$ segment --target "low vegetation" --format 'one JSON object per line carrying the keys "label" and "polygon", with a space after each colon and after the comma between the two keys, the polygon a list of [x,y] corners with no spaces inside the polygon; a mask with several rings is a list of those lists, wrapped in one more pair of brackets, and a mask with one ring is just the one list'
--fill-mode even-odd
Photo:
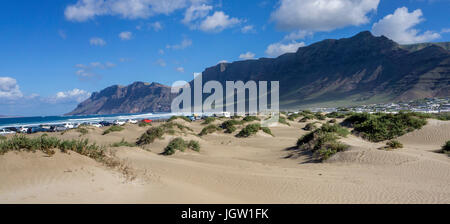
{"label": "low vegetation", "polygon": [[106,156],[105,149],[101,147],[94,143],[91,145],[87,139],[83,140],[60,140],[55,137],[49,137],[44,135],[39,137],[29,138],[24,135],[16,135],[12,137],[12,138],[0,141],[0,154],[3,154],[9,151],[20,151],[33,152],[40,151],[50,156],[54,155],[55,153],[54,149],[59,149],[61,152],[66,153],[72,151],[91,158],[97,161],[101,162],[106,163]]}
{"label": "low vegetation", "polygon": [[442,146],[442,150],[444,154],[445,153],[449,155],[450,155],[450,140],[446,142],[444,146]]}
{"label": "low vegetation", "polygon": [[124,130],[124,128],[120,126],[111,126],[111,127],[104,131],[103,134],[104,135],[106,135],[113,132],[119,132]]}
{"label": "low vegetation", "polygon": [[326,120],[326,116],[319,112],[318,112],[314,114],[315,118],[318,120]]}
{"label": "low vegetation", "polygon": [[301,116],[299,113],[294,113],[290,115],[287,117],[288,120],[293,121]]}
{"label": "low vegetation", "polygon": [[315,123],[308,123],[303,129],[303,130],[308,131],[312,131],[316,129],[317,127]]}
{"label": "low vegetation", "polygon": [[201,124],[207,125],[212,123],[217,119],[214,117],[209,117],[205,118],[203,123]]}
{"label": "low vegetation", "polygon": [[81,135],[85,135],[89,133],[89,132],[86,128],[80,127],[75,130],[81,134]]}
{"label": "low vegetation", "polygon": [[231,134],[235,132],[238,129],[234,126],[238,125],[242,125],[244,123],[243,121],[235,120],[228,120],[224,122],[223,122],[220,127],[225,130],[225,133]]}
{"label": "low vegetation", "polygon": [[181,119],[187,122],[191,122],[191,121],[188,117],[184,116],[173,116],[167,121],[170,122],[175,121],[177,119]]}
{"label": "low vegetation", "polygon": [[140,121],[138,124],[139,127],[143,127],[152,126],[152,125],[153,124],[149,123],[143,121]]}
{"label": "low vegetation", "polygon": [[362,113],[360,114],[354,114],[347,118],[344,123],[352,127],[354,127],[354,131],[361,134],[362,137],[370,141],[374,142],[378,142],[386,140],[390,140],[403,135],[407,133],[423,127],[427,123],[425,118],[419,116],[415,113],[406,113],[392,114],[378,113],[374,114]]}
{"label": "low vegetation", "polygon": [[0,135],[0,140],[6,140],[8,138],[5,136]]}
{"label": "low vegetation", "polygon": [[163,153],[162,154],[167,156],[175,154],[177,150],[184,152],[186,149],[190,149],[194,151],[199,152],[200,150],[200,145],[198,141],[193,140],[189,141],[185,141],[185,140],[179,137],[170,141],[167,147],[165,148]]}
{"label": "low vegetation", "polygon": [[279,119],[278,123],[283,124],[290,126],[291,125],[287,122],[286,118],[280,116]]}
{"label": "low vegetation", "polygon": [[243,121],[246,122],[260,121],[260,119],[258,117],[254,116],[247,116],[243,118]]}
{"label": "low vegetation", "polygon": [[315,116],[310,114],[306,114],[302,116],[304,117],[298,121],[301,123],[303,123],[308,121],[311,120],[315,119]]}
{"label": "low vegetation", "polygon": [[403,148],[403,144],[396,140],[391,140],[387,142],[386,145],[386,149],[391,150],[396,149]]}
{"label": "low vegetation", "polygon": [[255,134],[260,130],[261,130],[266,133],[273,136],[272,132],[271,131],[268,127],[263,127],[258,123],[254,123],[256,124],[250,124],[248,125],[239,132],[236,136],[236,137],[243,138],[249,137]]}
{"label": "low vegetation", "polygon": [[130,143],[126,141],[124,140],[126,139],[123,139],[119,142],[118,142],[111,144],[111,147],[134,147],[137,145],[134,143]]}
{"label": "low vegetation", "polygon": [[323,161],[329,158],[333,155],[339,152],[345,151],[349,146],[338,141],[339,137],[344,137],[348,135],[349,131],[345,128],[337,124],[332,125],[328,124],[324,124],[321,128],[315,130],[303,136],[298,140],[297,145],[298,149],[307,150],[313,152],[313,157],[318,160]]}
{"label": "low vegetation", "polygon": [[199,136],[204,136],[215,132],[221,130],[221,128],[215,125],[209,125],[202,129],[202,130],[199,134]]}
{"label": "low vegetation", "polygon": [[345,114],[337,112],[333,112],[326,114],[326,117],[331,118],[345,118],[346,116]]}
{"label": "low vegetation", "polygon": [[177,123],[172,122],[168,122],[161,125],[157,127],[152,127],[148,129],[145,133],[140,136],[136,143],[136,145],[141,146],[153,143],[156,139],[162,139],[165,134],[170,134],[172,135],[176,133],[175,128],[175,127],[179,129],[179,130],[183,132],[187,130],[192,132],[193,130],[190,128],[184,125]]}
{"label": "low vegetation", "polygon": [[162,139],[166,131],[163,127],[159,126],[160,127],[152,127],[145,132],[145,133],[141,135],[141,137],[137,140],[136,145],[140,146],[149,144],[153,143],[156,139]]}

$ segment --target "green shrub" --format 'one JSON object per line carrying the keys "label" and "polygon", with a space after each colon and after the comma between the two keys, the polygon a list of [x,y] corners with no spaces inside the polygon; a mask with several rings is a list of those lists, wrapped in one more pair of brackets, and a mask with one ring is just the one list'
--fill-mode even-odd
{"label": "green shrub", "polygon": [[345,114],[337,112],[332,112],[327,114],[326,113],[326,117],[331,118],[345,118]]}
{"label": "green shrub", "polygon": [[209,117],[205,118],[203,123],[201,123],[205,125],[210,124],[216,120],[216,118],[214,117]]}
{"label": "green shrub", "polygon": [[261,129],[263,132],[272,136],[274,136],[271,131],[270,128],[266,127],[261,127]]}
{"label": "green shrub", "polygon": [[139,127],[143,127],[152,126],[152,125],[153,124],[149,123],[143,121],[140,121],[138,124]]}
{"label": "green shrub", "polygon": [[396,140],[391,140],[386,143],[386,147],[389,149],[394,149],[403,148],[403,144]]}
{"label": "green shrub", "polygon": [[173,130],[176,126],[180,131],[184,131],[187,130],[192,132],[193,130],[191,128],[181,124],[173,122],[167,122],[169,123],[165,123],[160,126],[161,127],[166,130],[172,130],[169,132],[173,132],[174,134],[174,130]]}
{"label": "green shrub", "polygon": [[243,121],[245,122],[260,121],[260,119],[258,117],[254,116],[248,116],[244,117]]}
{"label": "green shrub", "polygon": [[297,146],[299,149],[312,151],[315,158],[322,161],[328,159],[333,155],[339,152],[345,151],[349,146],[342,143],[338,142],[339,136],[345,137],[349,132],[344,128],[336,124],[334,125],[325,124],[320,128],[315,130],[299,138],[297,142]]}
{"label": "green shrub", "polygon": [[314,124],[316,123],[308,123],[303,129],[307,131],[311,131],[317,128],[318,127]]}
{"label": "green shrub", "polygon": [[194,151],[200,152],[200,144],[196,141],[192,140],[188,142],[179,137],[170,141],[168,145],[162,154],[167,156],[175,154],[176,151],[178,150],[183,152],[188,148]]}
{"label": "green shrub", "polygon": [[284,124],[289,126],[291,125],[287,122],[286,118],[280,116],[279,119],[279,121],[277,121],[281,124]]}
{"label": "green shrub", "polygon": [[201,132],[200,131],[199,135],[202,136],[213,133],[217,131],[222,130],[220,128],[215,125],[208,125],[207,127],[203,128]]}
{"label": "green shrub", "polygon": [[134,143],[130,143],[125,141],[125,139],[123,139],[119,142],[114,143],[110,146],[113,147],[134,147],[137,145]]}
{"label": "green shrub", "polygon": [[111,126],[111,127],[104,131],[103,134],[104,135],[106,135],[112,132],[119,132],[124,130],[124,128],[120,126]]}
{"label": "green shrub", "polygon": [[223,122],[220,127],[226,131],[224,132],[230,134],[235,132],[236,130],[235,124],[236,125],[241,125],[245,122],[237,120],[236,120],[230,120]]}
{"label": "green shrub", "polygon": [[149,144],[153,143],[156,139],[162,139],[162,138],[165,133],[165,129],[162,127],[153,127],[149,129],[143,134],[141,136],[137,141],[136,144],[140,146]]}
{"label": "green shrub", "polygon": [[314,114],[315,118],[319,120],[325,120],[326,118],[327,117],[320,112],[318,112]]}
{"label": "green shrub", "polygon": [[188,144],[188,148],[189,148],[194,151],[199,152],[200,150],[200,144],[199,142],[194,140],[190,140]]}
{"label": "green shrub", "polygon": [[311,120],[315,119],[315,116],[310,114],[304,114],[302,119],[299,120],[299,122],[303,123],[308,121]]}
{"label": "green shrub", "polygon": [[293,121],[301,116],[299,113],[294,113],[288,116],[288,120]]}
{"label": "green shrub", "polygon": [[427,123],[425,118],[416,116],[418,114],[410,113],[388,114],[383,113],[371,114],[365,113],[360,114],[353,114],[343,122],[352,126],[353,126],[355,131],[361,133],[363,137],[369,140],[369,141],[378,142],[386,140],[390,140],[403,135],[407,133],[423,127]]}
{"label": "green shrub", "polygon": [[337,122],[337,120],[336,119],[332,119],[329,121],[328,122],[333,124]]}
{"label": "green shrub", "polygon": [[255,134],[260,130],[261,126],[259,123],[254,123],[256,124],[252,124],[248,125],[239,132],[236,136],[237,137],[248,137]]}
{"label": "green shrub", "polygon": [[6,140],[8,138],[6,136],[0,135],[0,140]]}
{"label": "green shrub", "polygon": [[450,141],[447,141],[445,145],[443,146],[442,147],[442,151],[447,154],[450,154]]}
{"label": "green shrub", "polygon": [[184,116],[173,116],[167,121],[169,122],[173,121],[177,119],[181,119],[188,122],[192,122],[188,117]]}
{"label": "green shrub", "polygon": [[89,133],[89,131],[85,128],[80,128],[80,127],[76,129],[77,131],[78,132],[82,134],[80,135],[85,135]]}

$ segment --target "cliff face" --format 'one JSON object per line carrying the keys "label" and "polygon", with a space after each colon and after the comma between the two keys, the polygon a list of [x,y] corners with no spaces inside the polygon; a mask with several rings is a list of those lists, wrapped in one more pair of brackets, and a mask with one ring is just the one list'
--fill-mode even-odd
{"label": "cliff face", "polygon": [[[223,63],[206,69],[203,73],[203,81],[216,80],[225,85],[225,81],[260,81],[280,81],[280,108],[295,108],[313,106],[336,106],[393,101],[398,100],[408,100],[429,97],[446,97],[450,95],[450,52],[440,46],[449,46],[445,43],[412,45],[407,47],[400,45],[385,37],[375,37],[369,32],[362,32],[353,37],[336,40],[326,40],[301,48],[295,53],[289,53],[273,59],[266,58],[228,63]],[[135,83],[126,87],[112,86],[98,93],[93,94],[91,98],[79,105],[71,114],[101,114],[151,112],[166,112],[170,110],[170,103],[174,96],[170,94],[170,88],[159,84]]]}
{"label": "cliff face", "polygon": [[78,105],[77,109],[67,114],[70,115],[102,114],[136,113],[155,112],[170,112],[170,104],[175,95],[171,94],[170,87],[155,83],[136,82],[128,86],[124,87],[115,85],[107,88],[99,92],[93,93],[90,98]]}

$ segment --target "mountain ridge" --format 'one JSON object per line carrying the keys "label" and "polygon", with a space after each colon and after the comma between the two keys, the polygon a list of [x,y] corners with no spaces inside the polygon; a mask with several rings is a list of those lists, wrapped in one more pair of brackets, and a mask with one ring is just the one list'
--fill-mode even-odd
{"label": "mountain ridge", "polygon": [[[419,44],[414,47],[405,47],[383,36],[375,37],[368,31],[363,31],[352,37],[339,39],[328,39],[300,48],[294,53],[283,54],[276,58],[264,58],[226,63],[222,63],[205,69],[203,73],[203,82],[214,80],[223,84],[227,81],[280,81],[280,107],[286,109],[316,106],[336,106],[415,99],[429,97],[448,96],[450,91],[450,51],[435,44]],[[170,91],[170,87],[159,84],[152,88],[161,90],[162,95],[150,97],[144,94],[137,98],[115,101],[111,99],[121,98],[109,87],[102,91],[105,98],[108,92],[111,97],[108,102],[117,104],[103,105],[101,110],[86,110],[82,108],[95,108],[101,100],[95,95],[78,106],[71,114],[101,113],[146,112],[167,112],[174,96],[166,93]],[[146,88],[142,85],[134,90]],[[138,106],[139,102],[148,106]],[[135,83],[123,88],[128,89]],[[144,93],[154,93],[140,90]],[[116,105],[121,102],[126,105]]]}

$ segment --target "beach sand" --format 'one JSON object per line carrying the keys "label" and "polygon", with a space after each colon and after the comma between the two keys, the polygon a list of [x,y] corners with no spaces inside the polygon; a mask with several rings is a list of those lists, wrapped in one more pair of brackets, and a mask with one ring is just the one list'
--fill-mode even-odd
{"label": "beach sand", "polygon": [[[446,141],[450,139],[450,122],[446,121],[429,120],[425,127],[397,139],[404,144],[404,148],[391,151],[379,150],[385,143],[371,143],[353,135],[340,140],[351,146],[348,151],[339,153],[323,163],[314,162],[308,154],[293,150],[298,138],[307,132],[301,129],[306,123],[290,122],[291,126],[281,124],[271,129],[275,137],[263,133],[247,138],[239,138],[219,132],[201,137],[196,136],[204,126],[200,121],[191,123],[176,120],[194,129],[194,133],[177,134],[173,136],[168,135],[143,149],[138,147],[125,147],[113,148],[116,158],[131,168],[135,178],[131,180],[118,170],[109,168],[89,158],[74,153],[66,154],[58,152],[51,158],[42,153],[10,152],[0,156],[0,203],[263,203],[450,203],[450,159],[447,155],[436,153]],[[59,133],[48,134],[63,139],[87,138],[102,145],[107,145],[124,140],[134,142],[148,128],[135,125],[125,125],[125,131],[102,135],[105,128],[89,128],[89,133],[83,136],[74,130],[68,132],[63,135]],[[178,136],[199,141],[201,145],[201,152],[188,151],[178,152],[172,156],[162,156],[161,153],[170,140]]]}

